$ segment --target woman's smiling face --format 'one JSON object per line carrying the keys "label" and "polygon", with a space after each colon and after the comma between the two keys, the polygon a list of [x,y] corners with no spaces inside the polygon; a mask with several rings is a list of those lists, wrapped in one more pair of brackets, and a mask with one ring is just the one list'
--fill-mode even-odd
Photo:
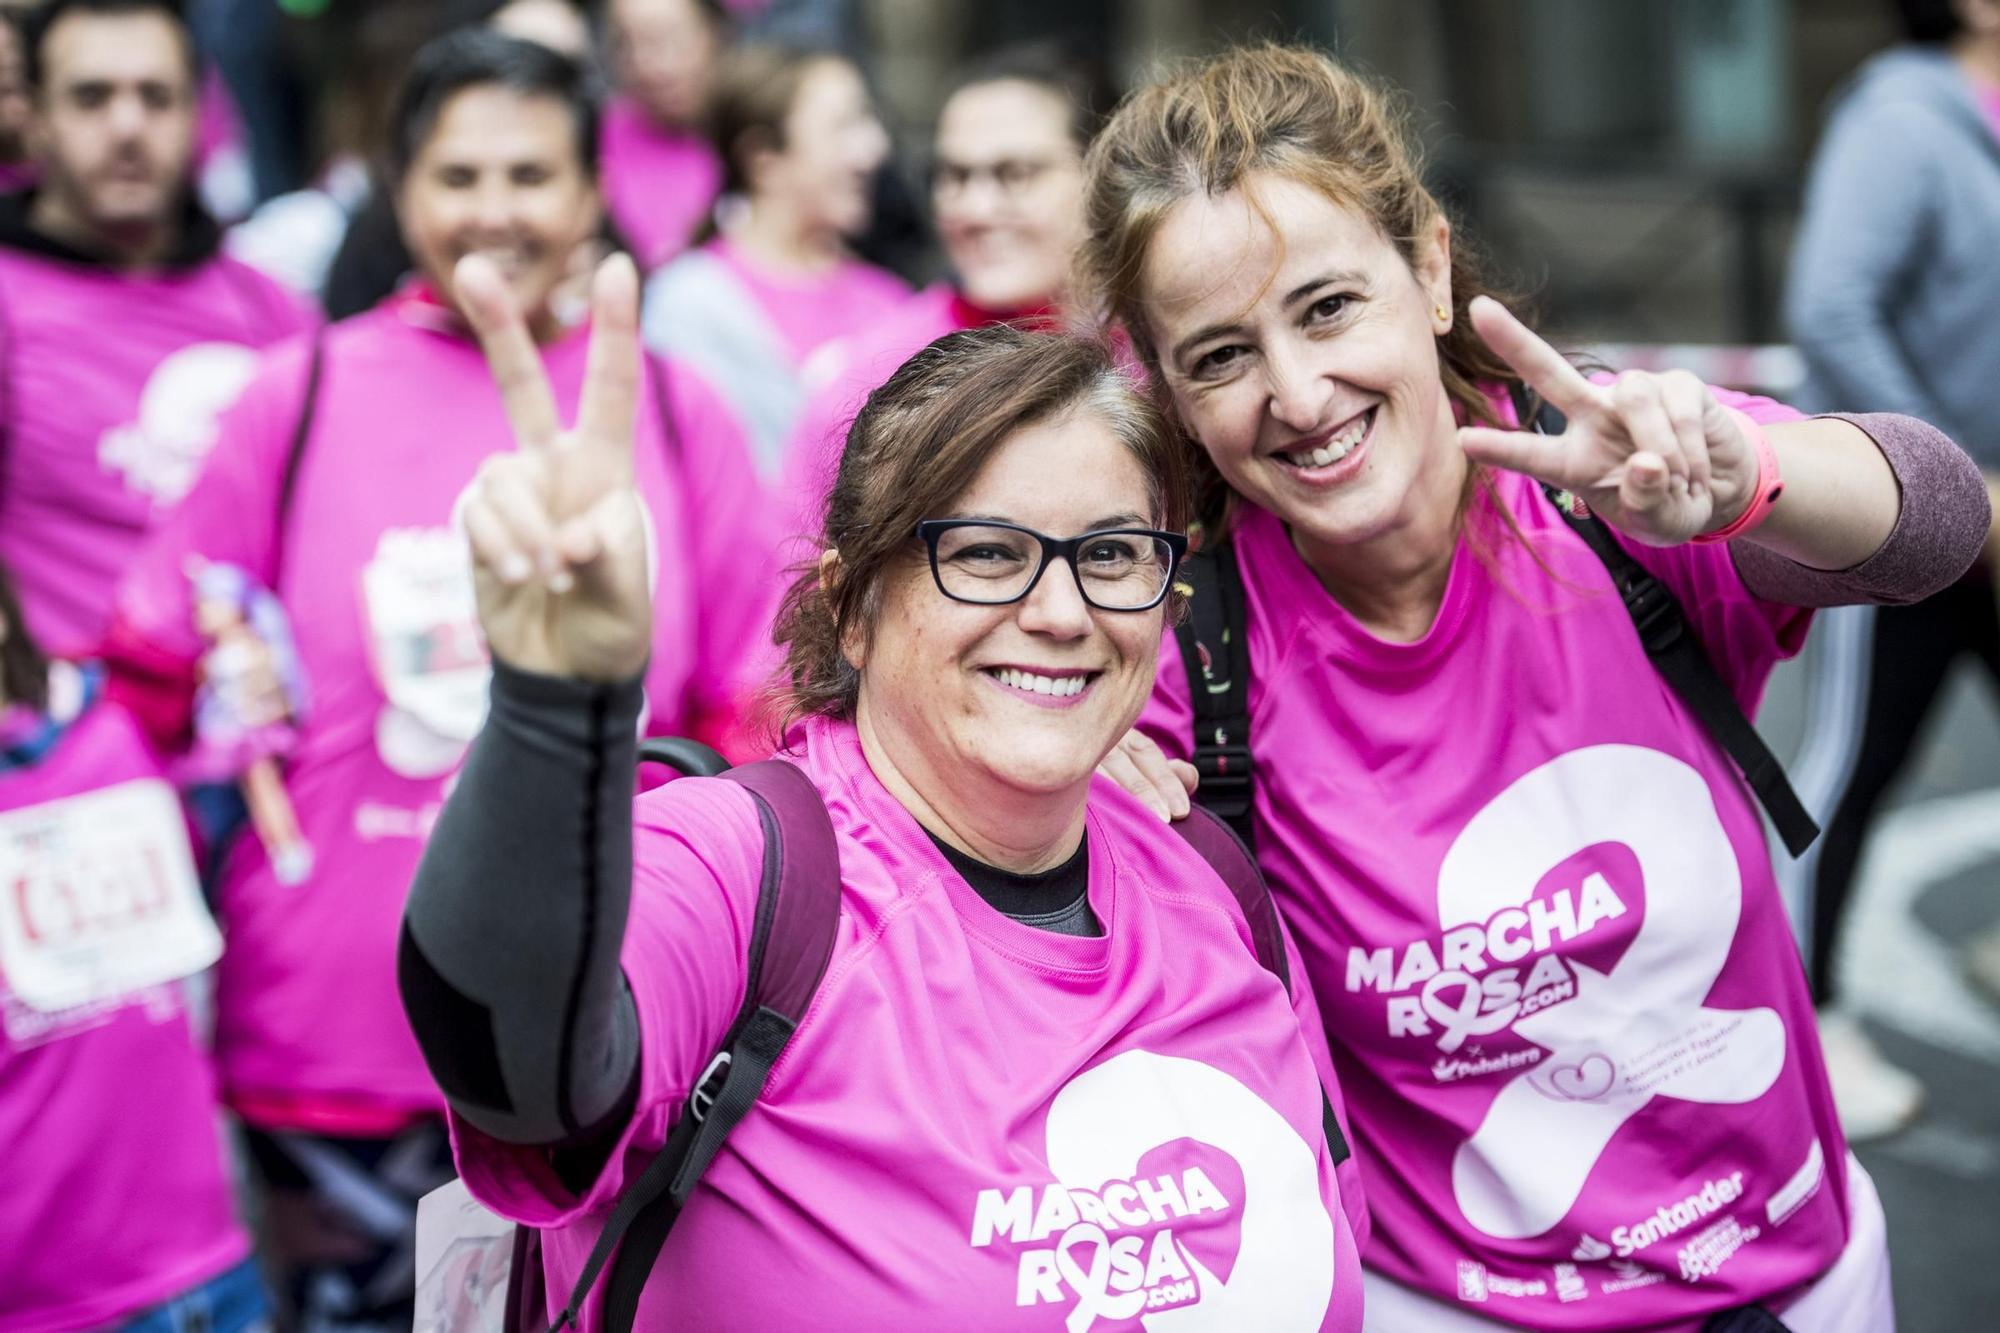
{"label": "woman's smiling face", "polygon": [[[1085,602],[1068,565],[1053,560],[1024,599],[1007,605],[975,605],[948,599],[937,587],[921,544],[913,543],[910,556],[888,574],[871,634],[846,646],[849,658],[861,671],[860,712],[868,729],[892,749],[903,772],[957,773],[970,770],[1012,791],[1051,794],[1080,785],[1136,719],[1152,689],[1163,611],[1102,611]],[[1151,489],[1143,465],[1103,418],[1081,407],[1019,429],[997,448],[950,510],[931,517],[992,519],[1062,538],[1107,528],[1157,526]]]}
{"label": "woman's smiling face", "polygon": [[1292,179],[1260,172],[1223,196],[1189,195],[1168,213],[1147,251],[1143,287],[1147,330],[1177,413],[1234,491],[1277,516],[1307,541],[1332,545],[1382,536],[1433,503],[1455,504],[1466,471],[1440,369],[1436,338],[1450,327],[1449,234],[1442,220],[1420,243],[1415,268],[1367,217]]}

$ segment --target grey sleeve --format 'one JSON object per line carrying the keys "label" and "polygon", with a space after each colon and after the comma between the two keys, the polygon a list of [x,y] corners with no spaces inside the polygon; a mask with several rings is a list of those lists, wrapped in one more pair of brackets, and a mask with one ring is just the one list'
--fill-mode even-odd
{"label": "grey sleeve", "polygon": [[1832,414],[1862,429],[1876,442],[1893,471],[1901,492],[1901,510],[1889,536],[1871,557],[1848,570],[1824,571],[1801,565],[1748,539],[1730,542],[1731,555],[1746,588],[1759,598],[1788,605],[1822,607],[1863,603],[1901,605],[1921,600],[1954,582],[1977,559],[1992,520],[1990,497],[1978,467],[1948,436],[1922,421],[1892,414]]}
{"label": "grey sleeve", "polygon": [[1807,183],[1805,205],[1793,251],[1785,303],[1787,325],[1806,359],[1822,407],[1849,407],[1900,413],[1932,421],[1943,420],[1937,398],[1919,376],[1891,327],[1890,310],[1912,290],[1914,269],[1929,256],[1931,228],[1927,216],[1939,194],[1931,175],[1940,168],[1922,144],[1944,131],[1935,113],[1911,102],[1871,102],[1842,109],[1830,123]]}
{"label": "grey sleeve", "polygon": [[523,673],[494,663],[491,711],[427,845],[407,902],[397,966],[403,1002],[427,1064],[456,1114],[503,1143],[554,1147],[600,1139],[630,1113],[639,1060],[638,1017],[619,964],[632,883],[632,807],[641,683],[596,685]]}

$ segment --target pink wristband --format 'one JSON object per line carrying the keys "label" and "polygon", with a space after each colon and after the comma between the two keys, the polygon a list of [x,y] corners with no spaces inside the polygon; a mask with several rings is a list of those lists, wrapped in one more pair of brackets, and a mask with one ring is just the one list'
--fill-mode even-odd
{"label": "pink wristband", "polygon": [[1750,501],[1736,519],[1723,528],[1696,535],[1691,542],[1704,544],[1727,542],[1750,532],[1766,519],[1783,490],[1775,452],[1761,424],[1739,410],[1725,406],[1723,410],[1730,415],[1751,445],[1757,460],[1757,475]]}

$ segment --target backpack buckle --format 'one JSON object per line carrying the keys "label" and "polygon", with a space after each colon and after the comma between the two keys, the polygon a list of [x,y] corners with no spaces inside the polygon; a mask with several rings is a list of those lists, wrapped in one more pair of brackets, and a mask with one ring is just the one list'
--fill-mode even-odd
{"label": "backpack buckle", "polygon": [[694,1085],[688,1097],[688,1111],[697,1123],[702,1121],[715,1102],[727,1080],[727,1074],[732,1062],[731,1051],[723,1050],[717,1052]]}
{"label": "backpack buckle", "polygon": [[1196,750],[1193,761],[1199,777],[1196,799],[1219,814],[1249,809],[1254,779],[1254,761],[1248,745],[1210,744]]}
{"label": "backpack buckle", "polygon": [[1649,576],[1625,592],[1625,599],[1630,616],[1649,655],[1657,655],[1673,645],[1680,638],[1684,627],[1683,618],[1678,604],[1669,590],[1655,578]]}

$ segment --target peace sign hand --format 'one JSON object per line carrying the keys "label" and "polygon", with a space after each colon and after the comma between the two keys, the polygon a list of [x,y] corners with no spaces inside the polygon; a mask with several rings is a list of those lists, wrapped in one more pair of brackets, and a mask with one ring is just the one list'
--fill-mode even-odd
{"label": "peace sign hand", "polygon": [[629,257],[613,256],[596,270],[592,293],[592,329],[576,425],[561,430],[552,387],[513,294],[495,265],[474,254],[459,262],[453,283],[501,394],[517,449],[489,457],[481,467],[463,512],[471,543],[479,617],[493,655],[521,670],[595,681],[628,680],[642,670],[650,649],[650,601],[642,505],[633,482],[634,431],[640,376],[637,275]]}
{"label": "peace sign hand", "polygon": [[1610,385],[1595,385],[1497,301],[1482,296],[1471,303],[1470,314],[1481,337],[1531,388],[1567,416],[1567,430],[1556,436],[1479,427],[1460,428],[1460,445],[1473,460],[1521,473],[1577,495],[1609,523],[1648,545],[1670,546],[1726,526],[1747,506],[1757,479],[1757,460],[1751,442],[1702,381],[1685,371],[1627,372]]}

